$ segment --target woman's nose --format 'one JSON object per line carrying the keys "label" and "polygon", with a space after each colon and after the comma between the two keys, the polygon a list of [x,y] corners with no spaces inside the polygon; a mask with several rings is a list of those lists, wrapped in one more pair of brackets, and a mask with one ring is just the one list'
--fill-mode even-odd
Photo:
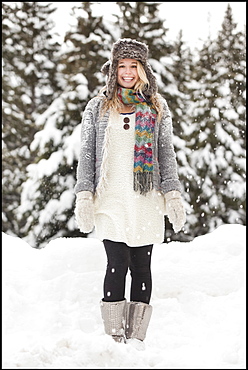
{"label": "woman's nose", "polygon": [[125,71],[127,74],[130,74],[132,70],[130,69],[132,68],[127,67]]}

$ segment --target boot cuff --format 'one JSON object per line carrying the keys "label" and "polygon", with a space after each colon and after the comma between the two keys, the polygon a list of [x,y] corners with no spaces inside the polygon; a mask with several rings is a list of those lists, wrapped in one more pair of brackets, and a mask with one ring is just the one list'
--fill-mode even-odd
{"label": "boot cuff", "polygon": [[150,320],[152,312],[152,306],[148,304],[141,302],[130,302],[127,304],[127,308],[126,331],[126,338],[129,339],[134,338],[142,341],[145,339],[147,330]]}
{"label": "boot cuff", "polygon": [[101,309],[101,313],[103,321],[106,334],[113,336],[124,336],[124,322],[126,310],[126,299],[122,300],[124,301],[108,302],[104,302],[106,301],[101,300],[100,305]]}

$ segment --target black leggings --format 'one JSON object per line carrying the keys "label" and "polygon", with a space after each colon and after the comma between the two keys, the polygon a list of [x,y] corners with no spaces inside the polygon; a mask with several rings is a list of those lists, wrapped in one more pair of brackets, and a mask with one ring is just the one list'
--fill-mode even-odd
{"label": "black leggings", "polygon": [[125,286],[128,267],[130,270],[131,279],[130,300],[131,301],[143,302],[149,304],[151,295],[152,285],[151,272],[150,268],[151,262],[151,257],[153,245],[150,245],[138,247],[130,247],[126,244],[121,242],[115,242],[105,239],[103,241],[107,256],[107,266],[103,289],[104,291],[104,301],[111,302],[124,300],[125,296]]}

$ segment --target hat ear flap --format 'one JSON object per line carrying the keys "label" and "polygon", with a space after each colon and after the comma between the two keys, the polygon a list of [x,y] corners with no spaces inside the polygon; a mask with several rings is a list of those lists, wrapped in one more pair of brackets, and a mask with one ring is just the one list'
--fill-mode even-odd
{"label": "hat ear flap", "polygon": [[[119,61],[115,60],[110,63],[109,63],[107,76],[107,84],[106,97],[111,100],[114,94],[114,91],[117,85],[117,78],[118,62]],[[105,64],[108,63],[107,61]]]}
{"label": "hat ear flap", "polygon": [[143,65],[146,73],[147,78],[149,82],[149,86],[146,92],[144,93],[150,96],[154,94],[158,91],[157,81],[155,76],[149,63],[147,62]]}
{"label": "hat ear flap", "polygon": [[104,75],[108,75],[109,73],[110,65],[111,63],[109,59],[103,66],[102,65],[101,71]]}

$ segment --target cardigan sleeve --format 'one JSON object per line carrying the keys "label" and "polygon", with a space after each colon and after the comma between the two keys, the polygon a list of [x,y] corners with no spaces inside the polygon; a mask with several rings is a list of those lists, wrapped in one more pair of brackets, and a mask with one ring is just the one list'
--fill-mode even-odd
{"label": "cardigan sleeve", "polygon": [[94,193],[95,183],[95,162],[96,142],[95,115],[95,99],[93,98],[87,104],[82,117],[81,128],[80,150],[76,176],[77,176],[76,184],[74,188],[75,195],[76,194],[81,191],[89,191]]}
{"label": "cardigan sleeve", "polygon": [[176,155],[173,144],[173,131],[171,114],[167,102],[163,97],[162,101],[163,107],[163,112],[161,121],[159,124],[158,147],[158,158],[160,174],[160,186],[163,193],[165,194],[170,191],[175,190],[182,192],[181,184],[179,180],[177,169]]}

